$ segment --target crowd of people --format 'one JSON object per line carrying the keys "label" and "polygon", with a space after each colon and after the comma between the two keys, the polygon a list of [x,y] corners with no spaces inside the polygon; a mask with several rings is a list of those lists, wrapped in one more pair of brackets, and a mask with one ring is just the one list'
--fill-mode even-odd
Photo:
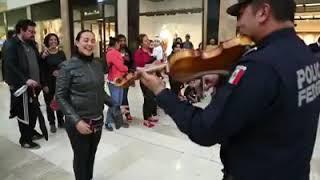
{"label": "crowd of people", "polygon": [[[103,128],[113,132],[113,123],[116,129],[127,128],[133,119],[130,112],[128,97],[129,88],[117,86],[116,80],[129,72],[138,71],[140,78],[139,83],[143,96],[143,125],[148,128],[154,127],[159,120],[157,113],[157,106],[161,107],[173,120],[181,131],[196,143],[205,146],[221,144],[221,159],[224,166],[224,180],[245,179],[251,180],[284,179],[307,180],[310,170],[310,162],[314,146],[319,115],[319,93],[310,88],[317,87],[319,80],[319,60],[311,52],[319,52],[319,42],[308,47],[296,34],[293,21],[296,6],[293,0],[274,1],[240,0],[229,8],[226,13],[237,17],[237,27],[241,34],[249,36],[256,44],[256,48],[240,58],[228,80],[220,78],[216,73],[184,84],[175,80],[169,76],[170,90],[163,84],[163,74],[154,73],[150,74],[138,69],[170,61],[170,56],[184,49],[195,49],[187,33],[185,43],[178,36],[174,41],[171,54],[167,57],[160,39],[150,40],[147,34],[140,34],[137,39],[138,45],[136,50],[132,53],[127,46],[127,41],[124,35],[111,37],[105,55],[106,67],[92,56],[97,42],[94,33],[89,30],[83,30],[76,35],[73,57],[67,58],[59,46],[59,37],[55,34],[47,34],[43,43],[45,47],[42,52],[37,51],[39,46],[34,39],[36,24],[30,20],[21,20],[16,24],[14,36],[6,42],[3,48],[4,72],[4,80],[9,86],[11,95],[10,118],[17,117],[21,136],[19,142],[23,148],[41,148],[34,140],[42,138],[41,134],[35,130],[36,121],[39,116],[39,104],[35,104],[41,91],[43,91],[51,133],[56,133],[56,118],[59,128],[66,129],[74,154],[73,166],[76,180],[92,180],[94,161]],[[214,96],[207,107],[203,109],[192,105],[203,98],[203,83],[216,89]],[[212,38],[206,48],[215,48],[217,42]],[[103,112],[105,104],[109,107],[105,120]],[[58,104],[59,109],[51,108],[55,100]],[[105,92],[105,83],[107,83],[110,95]],[[203,44],[199,44],[198,51],[203,50]]]}
{"label": "crowd of people", "polygon": [[[104,58],[106,66],[101,61],[94,59],[93,54],[95,47],[96,40],[93,32],[89,30],[80,31],[75,40],[75,45],[72,57],[68,58],[60,47],[60,39],[56,33],[47,33],[42,44],[38,44],[35,40],[35,30],[36,24],[31,20],[23,19],[16,24],[15,31],[9,31],[7,39],[2,49],[3,64],[2,68],[3,78],[10,88],[11,101],[9,118],[17,118],[21,135],[19,142],[22,148],[37,149],[41,146],[34,141],[44,137],[43,133],[37,132],[35,128],[40,111],[40,103],[35,104],[41,91],[46,105],[46,111],[51,133],[56,133],[58,128],[65,128],[71,143],[74,153],[74,169],[77,179],[90,179],[92,175],[93,161],[103,127],[110,131],[121,128],[128,128],[133,119],[129,109],[128,92],[130,87],[136,86],[134,81],[129,88],[122,88],[116,85],[115,80],[130,72],[135,72],[137,69],[160,63],[166,63],[168,58],[165,52],[163,42],[157,37],[151,41],[146,34],[141,34],[137,37],[138,47],[133,53],[128,49],[126,36],[120,34],[115,37],[110,37],[108,46]],[[154,127],[159,120],[154,93],[147,88],[144,84],[139,82],[143,96],[143,125],[148,128]],[[185,85],[170,78],[170,86],[182,99],[193,103],[198,102],[196,88],[195,81]],[[180,37],[175,39],[172,47],[173,51],[171,55],[183,49],[194,49],[188,33],[184,43]],[[104,122],[103,117],[104,103],[109,106]],[[109,88],[110,96],[104,91],[105,84]],[[87,161],[82,161],[84,154],[89,154]],[[186,86],[185,97],[182,93],[182,88]],[[91,138],[86,138],[82,135],[87,135]],[[41,45],[43,50],[38,51]]]}

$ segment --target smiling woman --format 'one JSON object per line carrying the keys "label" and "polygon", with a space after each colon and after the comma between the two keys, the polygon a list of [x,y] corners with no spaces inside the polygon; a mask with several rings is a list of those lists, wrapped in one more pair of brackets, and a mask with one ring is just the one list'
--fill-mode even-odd
{"label": "smiling woman", "polygon": [[81,31],[76,38],[76,48],[80,54],[87,56],[91,56],[93,55],[93,51],[96,45],[96,41],[95,36],[93,32],[88,30],[83,30],[85,31]]}
{"label": "smiling woman", "polygon": [[111,98],[106,93],[104,90],[104,73],[102,64],[92,59],[96,41],[93,31],[88,30],[83,30],[78,33],[75,40],[75,51],[71,60],[63,62],[57,79],[56,88],[56,98],[62,111],[66,118],[65,127],[73,149],[74,155],[74,171],[76,180],[88,180],[92,179],[95,154],[100,140],[103,123],[103,114],[104,104],[108,105],[109,107],[113,105]]}

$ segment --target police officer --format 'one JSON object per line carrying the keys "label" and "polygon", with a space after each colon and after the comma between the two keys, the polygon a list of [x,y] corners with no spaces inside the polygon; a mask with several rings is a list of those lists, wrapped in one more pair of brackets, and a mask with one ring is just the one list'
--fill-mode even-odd
{"label": "police officer", "polygon": [[170,115],[181,131],[188,135],[191,140],[200,145],[209,146],[219,143],[221,144],[221,157],[224,168],[224,179],[232,180],[309,180],[310,162],[315,142],[319,112],[320,63],[314,58],[311,52],[305,44],[296,34],[293,23],[296,5],[294,0],[239,0],[236,4],[228,8],[227,12],[233,16],[238,16],[237,25],[240,33],[249,36],[256,42],[257,50],[243,56],[233,70],[232,76],[218,88],[216,93],[209,105],[203,109],[179,101],[177,97],[165,87],[157,77],[141,72],[143,83],[156,94],[158,105]]}

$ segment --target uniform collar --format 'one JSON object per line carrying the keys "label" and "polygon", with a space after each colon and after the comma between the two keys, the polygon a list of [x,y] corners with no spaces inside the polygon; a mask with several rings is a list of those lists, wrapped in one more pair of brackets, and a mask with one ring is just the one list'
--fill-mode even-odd
{"label": "uniform collar", "polygon": [[296,35],[296,33],[294,29],[295,28],[285,28],[275,31],[268,35],[261,41],[257,43],[257,46],[259,49],[269,45],[269,44],[274,42],[274,41],[278,39],[287,37],[288,36]]}

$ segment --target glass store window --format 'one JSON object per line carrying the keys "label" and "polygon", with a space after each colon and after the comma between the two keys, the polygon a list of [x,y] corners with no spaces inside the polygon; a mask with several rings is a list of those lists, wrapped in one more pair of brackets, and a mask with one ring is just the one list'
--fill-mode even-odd
{"label": "glass store window", "polygon": [[74,0],[72,2],[73,26],[73,33],[75,37],[82,29],[87,29],[91,30],[95,33],[97,42],[97,47],[94,53],[94,57],[102,57],[109,42],[109,37],[112,36],[114,37],[116,34],[116,8],[117,0],[106,0],[99,2],[90,0],[86,1]]}
{"label": "glass store window", "polygon": [[2,46],[3,42],[6,38],[6,27],[4,21],[4,14],[2,13],[0,13],[0,39],[1,43],[0,41],[0,46]]}
{"label": "glass store window", "polygon": [[[60,13],[60,1],[56,0],[53,0],[53,1],[37,4],[31,6],[31,12],[32,18],[36,23],[37,24],[36,31],[36,41],[38,42],[39,46],[39,50],[42,51],[44,46],[43,41],[46,35],[50,33],[54,33],[58,35],[59,38],[61,43],[62,43],[64,38],[62,34],[62,23]],[[64,44],[60,44],[61,48],[64,46],[62,45]]]}
{"label": "glass store window", "polygon": [[171,53],[172,49],[171,49],[174,37],[181,37],[184,42],[185,39],[185,35],[189,33],[191,37],[190,41],[194,44],[194,48],[198,48],[198,44],[202,42],[203,32],[203,0],[168,0],[158,1],[144,0],[140,0],[140,33],[144,33],[148,35],[151,40],[158,37],[166,44],[167,48],[165,51],[168,56]]}
{"label": "glass store window", "polygon": [[25,19],[27,17],[27,13],[26,8],[21,8],[19,9],[13,10],[6,12],[7,21],[7,25],[9,30],[14,30],[16,23],[21,19]]}
{"label": "glass store window", "polygon": [[[4,21],[4,14],[2,13],[0,13],[0,56],[2,52],[2,48],[4,41],[5,43],[6,37],[6,29]],[[4,80],[3,79],[2,74],[2,58],[0,58],[0,81]]]}

